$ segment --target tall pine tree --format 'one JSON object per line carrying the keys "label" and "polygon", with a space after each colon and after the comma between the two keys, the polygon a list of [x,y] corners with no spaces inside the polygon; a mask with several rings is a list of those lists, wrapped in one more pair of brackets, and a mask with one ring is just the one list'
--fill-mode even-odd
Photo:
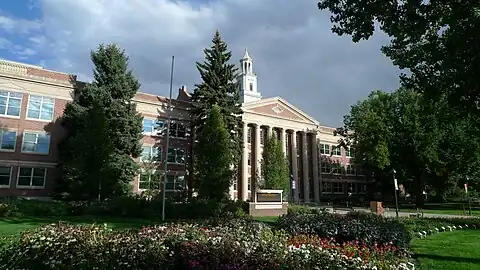
{"label": "tall pine tree", "polygon": [[94,65],[94,80],[78,93],[74,101],[68,104],[64,112],[62,124],[66,130],[67,135],[60,145],[60,166],[63,172],[57,191],[68,193],[71,197],[88,199],[97,198],[102,199],[117,195],[122,195],[130,192],[132,188],[130,184],[140,166],[132,159],[139,156],[141,152],[140,140],[142,136],[142,117],[136,110],[136,104],[131,101],[139,89],[140,84],[128,68],[128,58],[123,50],[114,45],[105,45],[101,44],[96,51],[91,52],[91,58]]}
{"label": "tall pine tree", "polygon": [[[243,113],[241,107],[239,90],[234,81],[236,69],[234,65],[228,63],[231,58],[231,52],[228,50],[226,42],[222,40],[220,33],[216,30],[211,47],[204,50],[205,55],[205,59],[204,63],[197,62],[197,68],[201,76],[202,80],[201,84],[196,85],[191,99],[192,103],[191,116],[193,129],[196,134],[201,134],[202,130],[206,123],[206,118],[213,105],[218,105],[231,139],[230,147],[233,158],[232,163],[235,171],[239,163],[242,151],[241,128],[241,117]],[[198,153],[194,152],[194,163],[198,161]],[[215,167],[215,164],[210,165]]]}
{"label": "tall pine tree", "polygon": [[228,192],[232,176],[231,164],[233,160],[232,151],[230,146],[231,142],[230,135],[227,129],[221,113],[221,108],[217,105],[213,105],[198,136],[198,140],[194,147],[197,154],[197,160],[195,167],[197,175],[196,188],[199,194],[199,197],[210,200],[220,201],[228,199]]}
{"label": "tall pine tree", "polygon": [[284,198],[288,198],[289,188],[289,175],[288,162],[283,152],[281,143],[273,136],[267,140],[262,153],[261,170],[262,182],[260,186],[261,188],[283,190],[283,194]]}

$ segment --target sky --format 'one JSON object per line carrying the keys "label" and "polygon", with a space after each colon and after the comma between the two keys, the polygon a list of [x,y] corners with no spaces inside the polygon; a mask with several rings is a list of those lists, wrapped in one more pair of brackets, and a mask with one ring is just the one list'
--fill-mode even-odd
{"label": "sky", "polygon": [[332,33],[328,11],[318,11],[315,0],[105,0],[16,0],[0,2],[0,58],[42,66],[49,69],[75,74],[82,80],[91,81],[92,68],[89,53],[101,43],[115,43],[124,48],[130,59],[130,66],[142,84],[141,91],[166,96],[169,90],[171,56],[175,55],[174,90],[185,84],[190,91],[201,80],[194,63],[204,60],[203,49],[209,46],[215,30],[219,30],[233,54],[232,63],[238,64],[246,47],[254,60],[253,69],[257,74],[259,90],[264,97],[280,96],[324,125],[335,127],[341,125],[344,115],[349,112],[350,106],[363,99],[373,90],[393,91],[398,88],[400,71],[380,51],[381,46],[389,43],[389,38],[378,32],[368,41],[353,43],[348,36],[340,37]]}

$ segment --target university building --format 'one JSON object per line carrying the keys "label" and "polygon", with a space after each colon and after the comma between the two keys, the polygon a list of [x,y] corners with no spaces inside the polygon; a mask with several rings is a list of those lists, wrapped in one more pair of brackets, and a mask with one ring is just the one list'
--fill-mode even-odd
{"label": "university building", "polygon": [[[243,134],[244,148],[238,180],[230,188],[230,194],[233,199],[248,200],[255,185],[252,180],[256,172],[261,172],[261,155],[264,143],[268,137],[274,135],[282,142],[283,150],[290,164],[292,188],[292,200],[299,202],[318,202],[336,197],[365,196],[367,189],[367,183],[360,169],[350,162],[352,154],[350,150],[336,147],[338,138],[333,135],[334,128],[324,126],[314,119],[280,97],[263,98],[257,84],[257,77],[253,70],[253,61],[246,50],[240,62],[240,72],[236,79],[240,91],[243,110]],[[75,94],[85,83],[76,80],[76,76],[31,65],[15,62],[0,60],[0,196],[49,198],[55,185],[55,181],[61,177],[56,167],[58,160],[58,143],[65,134],[58,120],[62,115],[67,103],[72,101]],[[168,106],[168,98],[145,93],[138,93],[133,100],[137,105],[137,109],[144,117],[143,125],[144,129],[143,152],[138,161],[144,166],[153,166],[158,177],[163,175],[165,163],[167,163],[167,192],[182,192],[188,189],[190,171],[188,157],[192,150],[188,111],[190,95],[184,85],[179,89],[177,98],[172,100],[172,110]],[[150,173],[142,173],[132,181],[133,190],[140,193],[151,187],[152,177]],[[165,149],[166,126],[169,122],[170,118],[169,148]]]}

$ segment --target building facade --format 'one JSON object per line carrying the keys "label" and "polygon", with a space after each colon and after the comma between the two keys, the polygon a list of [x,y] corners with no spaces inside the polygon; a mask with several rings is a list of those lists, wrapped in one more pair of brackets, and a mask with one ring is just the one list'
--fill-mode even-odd
{"label": "building facade", "polygon": [[[361,172],[350,162],[352,154],[350,150],[336,147],[338,138],[333,135],[334,128],[323,126],[317,121],[280,97],[262,98],[257,82],[257,77],[253,70],[253,60],[246,51],[240,62],[240,72],[236,79],[241,95],[243,114],[243,133],[244,149],[241,161],[239,177],[230,188],[230,194],[233,199],[248,200],[256,186],[253,175],[257,172],[261,172],[261,155],[264,143],[268,137],[274,135],[282,142],[283,150],[290,164],[292,191],[291,200],[298,202],[317,202],[335,197],[361,196],[367,192],[367,183]],[[60,72],[47,70],[41,67],[0,60],[0,196],[49,197],[60,175],[56,167],[58,159],[58,143],[65,134],[58,120],[68,102],[72,101],[75,91],[85,83],[76,81],[76,76]],[[190,95],[185,87],[181,87],[169,110],[168,98],[139,92],[133,100],[137,105],[137,110],[144,116],[143,125],[144,131],[142,156],[137,160],[142,166],[142,171],[132,182],[134,192],[142,192],[151,188],[158,178],[163,175],[165,162],[167,166],[167,191],[173,194],[183,192],[189,187],[190,163],[192,135],[189,128],[189,116],[188,112]],[[166,150],[165,137],[168,123],[170,124],[169,146]]]}

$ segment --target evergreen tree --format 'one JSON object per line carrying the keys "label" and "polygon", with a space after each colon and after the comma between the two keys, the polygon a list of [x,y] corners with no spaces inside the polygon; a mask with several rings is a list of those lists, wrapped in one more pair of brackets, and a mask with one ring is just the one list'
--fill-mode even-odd
{"label": "evergreen tree", "polygon": [[65,109],[62,124],[66,131],[66,137],[60,145],[60,166],[63,172],[57,191],[67,193],[74,198],[105,198],[115,195],[122,195],[128,193],[132,188],[130,184],[139,167],[133,159],[141,154],[140,140],[142,136],[142,117],[136,110],[136,104],[131,101],[139,89],[140,84],[128,68],[128,58],[123,50],[119,49],[116,45],[105,45],[101,44],[96,51],[91,52],[91,58],[94,65],[94,80],[79,91],[74,101],[68,104]]}
{"label": "evergreen tree", "polygon": [[[205,56],[205,62],[201,63],[197,62],[197,67],[202,79],[202,83],[195,86],[191,99],[192,103],[191,116],[193,129],[196,134],[200,134],[206,122],[206,117],[214,104],[218,105],[231,139],[230,147],[233,157],[232,165],[236,169],[240,160],[242,150],[241,127],[241,116],[243,112],[241,108],[239,90],[234,81],[235,74],[237,70],[234,65],[228,63],[231,57],[231,52],[228,50],[226,42],[222,40],[220,33],[216,30],[211,47],[204,50]],[[194,151],[194,156],[193,163],[197,162],[198,157]]]}
{"label": "evergreen tree", "polygon": [[197,175],[196,188],[198,189],[199,197],[211,200],[220,201],[228,198],[228,193],[233,172],[231,168],[233,157],[232,155],[230,135],[226,128],[226,123],[224,122],[219,105],[213,105],[198,136],[198,140],[194,147],[197,157],[197,161],[195,167]]}
{"label": "evergreen tree", "polygon": [[289,189],[289,176],[288,163],[286,158],[283,152],[281,143],[273,136],[267,140],[262,153],[261,170],[262,180],[261,187],[267,189],[276,189],[283,190],[283,195],[286,199],[288,197]]}

